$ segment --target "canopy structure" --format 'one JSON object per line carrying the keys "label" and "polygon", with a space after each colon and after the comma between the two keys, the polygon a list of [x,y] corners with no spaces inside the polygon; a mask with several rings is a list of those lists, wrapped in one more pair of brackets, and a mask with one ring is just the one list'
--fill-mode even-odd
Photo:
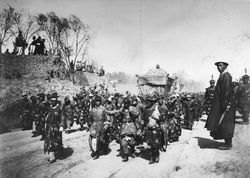
{"label": "canopy structure", "polygon": [[173,78],[169,77],[169,75],[163,68],[162,70],[158,64],[155,69],[153,69],[149,70],[146,74],[142,75],[136,75],[137,79],[137,84],[141,94],[151,94],[155,92],[156,92],[159,94],[165,94],[168,92],[170,92],[172,84],[173,84],[174,80]]}

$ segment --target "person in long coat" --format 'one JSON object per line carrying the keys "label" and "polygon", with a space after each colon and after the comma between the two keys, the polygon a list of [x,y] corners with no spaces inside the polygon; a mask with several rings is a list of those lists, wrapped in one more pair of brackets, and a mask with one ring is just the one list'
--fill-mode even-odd
{"label": "person in long coat", "polygon": [[215,98],[213,102],[212,107],[208,116],[206,123],[205,128],[210,131],[210,134],[215,140],[224,139],[226,143],[221,146],[217,149],[226,150],[231,149],[232,145],[232,138],[234,134],[235,123],[236,103],[233,88],[232,78],[230,74],[227,70],[228,63],[223,61],[221,62],[217,62],[214,64],[218,67],[217,68],[220,73],[220,75],[215,88]]}

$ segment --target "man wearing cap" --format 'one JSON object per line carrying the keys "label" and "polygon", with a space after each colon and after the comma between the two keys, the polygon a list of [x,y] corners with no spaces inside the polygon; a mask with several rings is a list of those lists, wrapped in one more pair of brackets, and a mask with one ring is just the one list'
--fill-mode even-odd
{"label": "man wearing cap", "polygon": [[211,79],[210,82],[210,87],[206,88],[205,94],[204,96],[205,102],[204,100],[204,105],[203,107],[206,114],[208,115],[211,108],[211,106],[213,102],[215,94],[215,80]]}
{"label": "man wearing cap", "polygon": [[161,132],[159,128],[158,126],[157,128],[156,120],[152,118],[149,118],[149,123],[148,121],[147,129],[146,129],[144,138],[147,144],[149,145],[150,149],[150,159],[149,164],[158,163],[159,161],[159,157],[160,153],[159,151],[161,147]]}
{"label": "man wearing cap", "polygon": [[243,82],[239,87],[239,88],[237,92],[237,97],[241,111],[244,124],[249,124],[249,120],[250,104],[250,88],[249,77],[246,73],[242,78],[242,82]]}
{"label": "man wearing cap", "polygon": [[168,144],[168,119],[167,117],[168,113],[168,109],[164,104],[164,100],[163,96],[160,96],[157,103],[156,107],[158,110],[160,115],[159,116],[159,120],[157,120],[158,124],[160,128],[161,134],[161,146],[160,150],[164,152],[165,152]]}
{"label": "man wearing cap", "polygon": [[226,140],[224,145],[218,147],[218,149],[225,150],[231,149],[232,145],[232,139],[234,132],[235,124],[236,102],[234,94],[232,78],[230,74],[227,70],[228,63],[224,61],[220,61],[215,63],[219,72],[220,72],[220,75],[215,88],[215,97],[210,111],[206,122],[205,128],[210,131],[210,135],[216,140],[222,139]]}
{"label": "man wearing cap", "polygon": [[23,130],[27,130],[32,128],[32,124],[31,111],[31,103],[29,99],[28,98],[28,93],[26,92],[23,93],[23,98],[20,103],[20,110],[19,108],[20,117],[23,128]]}
{"label": "man wearing cap", "polygon": [[[94,106],[91,112],[90,113],[90,128],[89,143],[90,149],[92,153],[91,152],[91,156],[93,156],[93,159],[98,159],[101,153],[102,149],[103,149],[102,144],[103,143],[101,139],[102,137],[102,135],[101,135],[104,128],[104,123],[106,119],[105,107],[101,105],[102,99],[99,95],[96,95],[94,99],[93,98]],[[96,147],[95,152],[92,146],[92,139],[95,138],[96,138]]]}
{"label": "man wearing cap", "polygon": [[81,92],[79,104],[80,108],[80,116],[79,121],[78,121],[81,126],[81,129],[79,130],[83,130],[84,125],[87,121],[88,124],[88,120],[90,111],[90,101],[87,91],[82,91],[84,92]]}
{"label": "man wearing cap", "polygon": [[66,129],[67,129],[66,132],[68,132],[71,128],[73,126],[74,118],[73,111],[74,109],[72,104],[69,98],[69,96],[66,96],[64,100],[64,103],[62,109],[62,120],[65,121]]}
{"label": "man wearing cap", "polygon": [[51,101],[51,103],[48,109],[48,115],[46,116],[45,123],[45,129],[44,148],[44,153],[48,153],[49,159],[48,157],[48,162],[52,163],[55,162],[57,157],[56,156],[60,151],[63,147],[62,138],[62,134],[64,122],[61,117],[61,110],[60,101],[58,101],[58,95],[55,91],[55,93],[52,93],[50,97]]}
{"label": "man wearing cap", "polygon": [[138,119],[139,113],[138,109],[136,107],[132,106],[131,105],[131,101],[128,99],[130,98],[124,98],[123,105],[123,106],[121,109],[121,122],[122,122],[120,135],[121,137],[121,144],[120,144],[123,155],[123,162],[124,162],[128,161],[129,153],[130,152],[132,157],[135,157],[135,138],[137,131],[136,122],[137,124],[136,119]]}

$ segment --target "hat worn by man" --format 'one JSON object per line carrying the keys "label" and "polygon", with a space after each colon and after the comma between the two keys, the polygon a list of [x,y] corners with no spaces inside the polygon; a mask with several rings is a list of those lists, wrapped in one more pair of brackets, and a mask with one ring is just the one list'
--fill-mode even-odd
{"label": "hat worn by man", "polygon": [[102,99],[99,95],[96,95],[94,99],[95,102],[100,101],[101,103]]}
{"label": "hat worn by man", "polygon": [[245,74],[246,75],[243,75],[242,79],[249,79],[249,75]]}
{"label": "hat worn by man", "polygon": [[50,98],[53,99],[57,99],[58,98],[58,94],[59,93],[55,92],[51,94]]}
{"label": "hat worn by man", "polygon": [[208,82],[213,83],[215,83],[215,81],[216,80],[212,79]]}
{"label": "hat worn by man", "polygon": [[225,64],[227,67],[229,64],[226,60],[222,60],[220,61],[215,62],[215,64],[216,66],[221,63]]}

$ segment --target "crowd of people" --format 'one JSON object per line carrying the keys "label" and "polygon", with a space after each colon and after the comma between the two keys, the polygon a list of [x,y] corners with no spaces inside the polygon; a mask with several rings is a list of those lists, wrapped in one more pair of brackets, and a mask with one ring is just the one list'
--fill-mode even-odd
{"label": "crowd of people", "polygon": [[[128,92],[124,95],[117,93],[110,94],[106,91],[99,92],[93,87],[89,89],[82,88],[82,91],[72,98],[66,97],[62,101],[58,101],[59,95],[55,92],[49,94],[39,93],[35,96],[31,96],[27,93],[23,93],[23,98],[20,105],[20,116],[22,125],[24,130],[29,129],[33,129],[33,137],[41,135],[41,140],[44,140],[44,152],[49,154],[49,162],[54,162],[58,153],[63,147],[62,131],[69,133],[74,123],[78,124],[81,131],[85,130],[89,132],[89,144],[92,158],[98,160],[99,156],[107,154],[109,150],[109,143],[114,140],[120,144],[120,155],[124,162],[128,161],[129,156],[133,157],[137,156],[135,147],[144,143],[148,143],[148,148],[151,154],[150,164],[159,162],[159,155],[160,151],[165,152],[168,144],[178,141],[182,128],[192,129],[193,123],[201,117],[202,111],[202,95],[198,94],[192,94],[164,96],[157,93],[144,95],[132,95]],[[96,147],[93,149],[92,142],[93,138],[96,138]]]}
{"label": "crowd of people", "polygon": [[[223,75],[221,75],[216,85],[214,79],[210,80],[210,87],[207,88],[205,94],[201,93],[175,93],[162,95],[157,92],[150,94],[131,95],[128,91],[126,94],[116,93],[111,93],[103,88],[98,90],[96,86],[88,88],[82,88],[80,92],[71,98],[67,96],[60,102],[57,92],[47,94],[43,93],[39,93],[35,96],[30,96],[26,93],[23,94],[23,98],[20,105],[20,116],[23,129],[33,129],[33,137],[41,135],[44,142],[44,152],[49,154],[49,162],[54,162],[59,154],[63,146],[62,132],[69,133],[74,123],[78,125],[81,131],[86,130],[89,134],[88,142],[93,159],[97,159],[102,155],[108,154],[110,149],[109,145],[112,141],[116,141],[120,146],[120,150],[119,154],[124,162],[128,161],[130,157],[135,157],[140,154],[135,146],[146,144],[151,156],[149,164],[158,163],[159,161],[160,152],[165,152],[167,147],[170,143],[178,141],[183,128],[193,130],[194,121],[199,121],[203,113],[208,115],[205,126],[210,132],[211,136],[215,139],[225,139],[225,144],[218,148],[223,150],[232,148],[232,140],[235,121],[235,114],[236,108],[242,115],[243,123],[249,124],[250,92],[249,76],[247,74],[242,77],[242,82],[234,86],[232,82],[221,85]],[[96,143],[94,149],[92,143],[95,137]],[[226,109],[224,113],[220,111],[220,107]],[[222,91],[228,89],[224,86],[230,88],[230,92]],[[226,123],[227,128],[221,126]],[[219,112],[217,117],[214,113]],[[224,101],[230,103],[223,104]],[[222,74],[228,75],[226,72]]]}
{"label": "crowd of people", "polygon": [[103,67],[103,66],[98,70],[95,66],[91,64],[87,64],[87,63],[86,59],[84,62],[80,62],[76,64],[76,66],[75,68],[72,60],[71,65],[71,69],[77,71],[87,72],[91,73],[95,73],[99,76],[103,76],[105,75],[105,71]]}

